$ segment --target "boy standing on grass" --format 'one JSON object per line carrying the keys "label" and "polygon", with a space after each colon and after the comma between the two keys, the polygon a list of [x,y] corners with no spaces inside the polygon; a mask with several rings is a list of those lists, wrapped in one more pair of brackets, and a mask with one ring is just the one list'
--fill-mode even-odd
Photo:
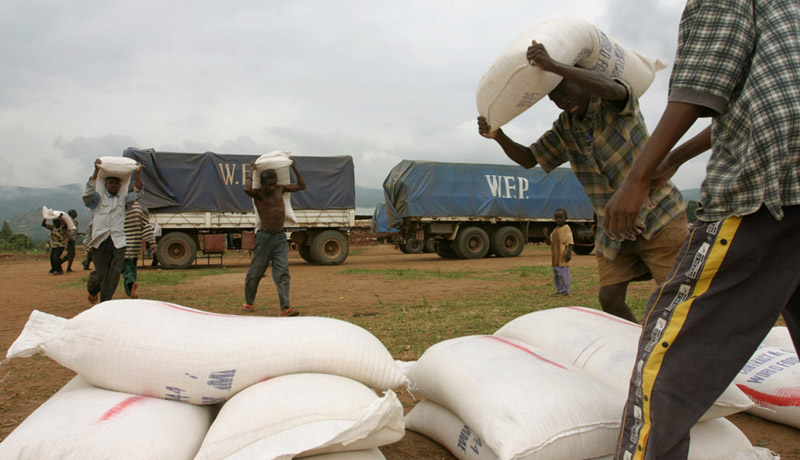
{"label": "boy standing on grass", "polygon": [[547,243],[551,248],[553,275],[557,293],[552,295],[562,295],[569,296],[570,286],[570,277],[569,262],[571,258],[574,243],[572,233],[570,227],[566,225],[567,213],[565,209],[561,208],[554,211],[554,220],[556,224],[556,228],[551,232],[545,227],[544,233]]}

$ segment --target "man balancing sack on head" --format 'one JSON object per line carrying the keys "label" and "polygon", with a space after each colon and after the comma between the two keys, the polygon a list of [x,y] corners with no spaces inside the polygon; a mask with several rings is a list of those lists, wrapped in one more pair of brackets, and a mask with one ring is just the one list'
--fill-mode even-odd
{"label": "man balancing sack on head", "polygon": [[[245,301],[242,308],[246,311],[255,311],[254,303],[259,283],[271,261],[272,264],[272,277],[277,289],[280,305],[280,316],[296,316],[300,313],[291,307],[289,299],[290,281],[288,262],[288,244],[284,228],[285,215],[284,192],[294,192],[306,190],[306,183],[296,166],[294,158],[291,167],[297,178],[297,184],[278,185],[277,175],[274,169],[265,169],[259,173],[261,188],[253,189],[251,175],[247,176],[244,186],[245,193],[253,199],[260,221],[260,228],[257,229],[252,260],[246,276],[245,285]],[[254,160],[250,165],[252,171],[256,171],[256,164]]]}
{"label": "man balancing sack on head", "polygon": [[669,181],[654,192],[652,203],[642,206],[636,220],[637,233],[624,242],[610,239],[602,225],[606,204],[624,179],[649,136],[634,92],[628,83],[621,79],[611,79],[598,72],[567,65],[554,61],[543,46],[534,41],[527,51],[527,59],[544,70],[562,76],[562,82],[549,93],[549,98],[563,111],[550,129],[529,147],[517,143],[505,135],[501,129],[492,130],[485,117],[478,117],[479,134],[498,142],[508,157],[525,168],[532,168],[538,164],[548,172],[568,161],[586,192],[598,217],[596,246],[600,283],[599,300],[604,311],[634,322],[636,318],[625,302],[628,283],[653,278],[659,285],[667,276],[687,232],[688,225],[683,201],[679,191]]}

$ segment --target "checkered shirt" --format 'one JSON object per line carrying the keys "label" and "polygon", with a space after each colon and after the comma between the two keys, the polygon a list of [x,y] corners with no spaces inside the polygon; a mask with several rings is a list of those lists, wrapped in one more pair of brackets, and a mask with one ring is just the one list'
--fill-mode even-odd
{"label": "checkered shirt", "polygon": [[[548,172],[568,161],[588,196],[597,216],[598,224],[595,246],[598,253],[613,261],[622,243],[611,239],[602,227],[606,204],[624,180],[634,161],[649,138],[647,129],[639,109],[638,100],[626,81],[616,80],[626,87],[629,96],[623,108],[617,101],[604,101],[593,95],[586,114],[582,119],[563,111],[550,130],[544,133],[530,148],[536,161]],[[637,227],[643,230],[641,236],[649,239],[660,231],[666,224],[685,211],[682,195],[669,181],[652,195],[654,205],[645,202],[637,218]]]}
{"label": "checkered shirt", "polygon": [[754,213],[764,204],[777,220],[783,217],[782,206],[800,205],[800,46],[800,4],[795,0],[688,0],[681,20],[676,57],[670,81],[670,101],[689,103],[706,107],[705,115],[714,117],[712,127],[712,154],[708,162],[706,178],[702,186],[701,207],[697,212],[698,218],[707,221],[715,221],[734,215],[740,216]]}

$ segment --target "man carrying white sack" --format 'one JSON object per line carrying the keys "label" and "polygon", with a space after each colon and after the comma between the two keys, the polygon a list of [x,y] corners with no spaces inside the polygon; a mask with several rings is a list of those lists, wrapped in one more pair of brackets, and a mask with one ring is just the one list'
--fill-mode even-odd
{"label": "man carrying white sack", "polygon": [[550,57],[544,46],[534,41],[527,51],[527,59],[544,70],[561,76],[564,80],[547,96],[563,111],[550,129],[528,148],[514,141],[500,129],[491,131],[485,117],[478,117],[479,134],[497,141],[509,158],[527,169],[539,164],[547,173],[568,161],[590,199],[599,222],[596,234],[596,249],[600,282],[599,301],[604,311],[634,322],[638,320],[625,302],[628,284],[633,281],[654,279],[659,284],[665,280],[686,235],[688,226],[683,199],[678,190],[668,181],[652,194],[652,202],[643,205],[636,220],[637,234],[623,242],[610,239],[602,225],[606,203],[625,178],[631,166],[649,137],[635,94],[627,82],[620,79],[610,79],[597,72],[559,63]]}
{"label": "man carrying white sack", "polygon": [[[668,103],[651,138],[623,184],[607,205],[606,227],[611,235],[621,238],[633,231],[630,217],[646,198],[651,185],[671,176],[682,163],[711,148],[697,216],[673,269],[674,276],[650,297],[630,386],[616,457],[621,460],[675,460],[687,458],[691,427],[738,374],[782,314],[796,349],[800,343],[800,92],[800,43],[796,34],[800,23],[800,2],[793,0],[688,0],[681,18],[676,57],[670,80]],[[712,126],[673,150],[678,141],[700,117],[712,117]],[[790,402],[793,396],[789,388],[784,394]]]}
{"label": "man carrying white sack", "polygon": [[[255,311],[254,303],[259,283],[271,261],[272,264],[272,276],[278,292],[281,316],[298,316],[298,312],[290,306],[289,298],[290,280],[288,261],[288,244],[284,228],[285,208],[283,197],[283,192],[296,192],[306,189],[306,183],[292,159],[291,167],[297,178],[298,184],[278,185],[277,175],[274,169],[266,169],[260,172],[261,187],[253,190],[251,173],[247,175],[244,186],[245,193],[253,199],[260,221],[261,227],[257,229],[252,260],[245,279],[245,301],[242,309],[251,312]],[[256,171],[255,161],[250,164],[250,171]]]}
{"label": "man carrying white sack", "polygon": [[141,176],[141,167],[137,164],[135,189],[123,197],[119,194],[122,184],[120,177],[108,176],[104,178],[105,193],[101,195],[95,187],[102,160],[98,158],[95,162],[94,172],[87,184],[82,198],[85,204],[93,213],[91,237],[89,245],[92,250],[92,260],[96,269],[90,273],[87,285],[89,304],[111,300],[118,285],[125,256],[126,238],[124,229],[126,210],[130,208],[131,204],[141,198],[143,186]]}

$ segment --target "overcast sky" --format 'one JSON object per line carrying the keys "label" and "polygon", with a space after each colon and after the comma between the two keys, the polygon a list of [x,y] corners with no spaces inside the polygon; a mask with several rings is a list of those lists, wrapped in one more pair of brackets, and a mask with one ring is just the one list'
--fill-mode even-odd
{"label": "overcast sky", "polygon": [[[527,29],[553,16],[579,16],[589,20],[612,37],[642,53],[673,61],[682,2],[671,0],[493,0],[412,1],[366,0],[222,1],[3,0],[0,15],[0,185],[43,187],[86,181],[96,157],[119,154],[129,146],[165,151],[258,154],[282,148],[304,156],[351,155],[354,159],[357,186],[380,188],[388,171],[402,159],[511,164],[497,144],[477,135],[475,96],[478,81],[501,52]],[[549,128],[559,111],[544,99],[503,128],[512,138],[527,145]],[[670,67],[659,73],[640,103],[648,125],[654,129],[664,108]],[[705,173],[706,154],[681,168],[674,182],[681,188],[698,188]]]}

